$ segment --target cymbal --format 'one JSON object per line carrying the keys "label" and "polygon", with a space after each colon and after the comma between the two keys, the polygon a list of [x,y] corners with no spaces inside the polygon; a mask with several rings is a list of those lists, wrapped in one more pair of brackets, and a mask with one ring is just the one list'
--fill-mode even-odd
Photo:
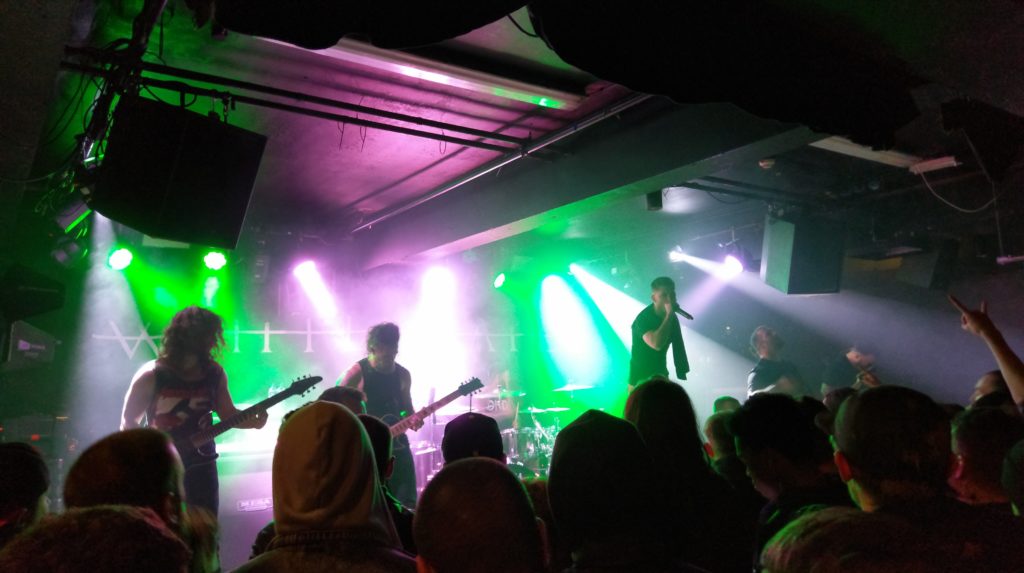
{"label": "cymbal", "polygon": [[565,407],[538,408],[531,406],[526,409],[520,411],[520,413],[536,414],[539,413],[553,413],[569,411],[571,409]]}
{"label": "cymbal", "polygon": [[517,391],[501,390],[499,391],[494,391],[483,394],[475,394],[474,396],[479,399],[503,399],[520,398],[526,396],[526,392]]}
{"label": "cymbal", "polygon": [[570,392],[584,390],[590,390],[596,387],[592,385],[571,383],[561,387],[553,389],[553,391],[558,392]]}

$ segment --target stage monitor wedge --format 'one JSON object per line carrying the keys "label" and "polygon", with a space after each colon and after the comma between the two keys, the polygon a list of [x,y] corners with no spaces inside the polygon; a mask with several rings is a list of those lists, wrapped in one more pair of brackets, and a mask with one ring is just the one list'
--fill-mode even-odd
{"label": "stage monitor wedge", "polygon": [[95,189],[89,202],[90,206],[107,217],[154,237],[227,249],[235,248],[243,224],[267,138],[261,135],[185,109],[133,96],[124,96],[117,105]]}
{"label": "stage monitor wedge", "polygon": [[829,218],[805,216],[791,220],[777,218],[769,215],[766,217],[760,275],[765,283],[786,294],[821,294],[838,292],[840,288],[845,246],[845,225],[842,221]]}

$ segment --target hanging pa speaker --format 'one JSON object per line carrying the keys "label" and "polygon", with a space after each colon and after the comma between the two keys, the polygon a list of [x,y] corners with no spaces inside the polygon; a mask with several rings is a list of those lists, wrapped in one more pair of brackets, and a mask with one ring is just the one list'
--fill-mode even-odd
{"label": "hanging pa speaker", "polygon": [[228,249],[235,248],[243,224],[267,138],[261,135],[185,109],[134,96],[124,96],[118,103],[94,191],[89,201],[90,207],[112,219],[153,237]]}
{"label": "hanging pa speaker", "polygon": [[770,215],[766,218],[760,274],[762,281],[785,294],[807,294],[834,293],[839,291],[845,247],[845,225],[840,221],[817,217],[805,217],[789,220],[774,217]]}

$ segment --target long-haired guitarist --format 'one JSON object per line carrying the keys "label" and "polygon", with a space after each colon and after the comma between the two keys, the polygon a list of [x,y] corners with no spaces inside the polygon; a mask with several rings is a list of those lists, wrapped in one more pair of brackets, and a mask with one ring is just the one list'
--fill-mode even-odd
{"label": "long-haired guitarist", "polygon": [[[356,363],[344,374],[339,382],[341,386],[358,388],[366,395],[366,412],[390,425],[415,412],[411,397],[411,376],[409,370],[396,362],[400,335],[399,327],[392,323],[382,323],[371,327],[367,335],[366,346],[368,355]],[[414,506],[416,499],[416,481],[414,464],[407,437],[403,435],[395,439],[395,467],[390,483],[391,490],[405,504]],[[422,426],[422,420],[412,426],[414,430]]]}
{"label": "long-haired guitarist", "polygon": [[[213,410],[224,420],[238,412],[229,392],[226,373],[215,359],[224,344],[221,316],[206,309],[190,306],[176,313],[164,333],[158,358],[143,365],[136,373],[125,397],[122,414],[121,429],[140,427],[144,418],[147,425],[170,433],[178,441],[186,438],[211,424]],[[180,452],[186,464],[185,489],[189,504],[206,508],[217,514],[219,502],[217,470],[211,441],[204,456],[209,462],[188,464],[193,452]],[[239,424],[240,428],[262,428],[267,422],[267,412],[260,412],[255,418]]]}

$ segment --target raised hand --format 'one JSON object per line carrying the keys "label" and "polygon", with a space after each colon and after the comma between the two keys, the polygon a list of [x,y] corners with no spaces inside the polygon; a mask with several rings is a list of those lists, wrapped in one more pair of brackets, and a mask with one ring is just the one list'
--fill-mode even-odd
{"label": "raised hand", "polygon": [[986,301],[982,301],[979,309],[973,310],[969,308],[955,297],[949,294],[947,297],[951,304],[961,312],[961,327],[965,330],[975,335],[984,337],[998,331],[988,314]]}

